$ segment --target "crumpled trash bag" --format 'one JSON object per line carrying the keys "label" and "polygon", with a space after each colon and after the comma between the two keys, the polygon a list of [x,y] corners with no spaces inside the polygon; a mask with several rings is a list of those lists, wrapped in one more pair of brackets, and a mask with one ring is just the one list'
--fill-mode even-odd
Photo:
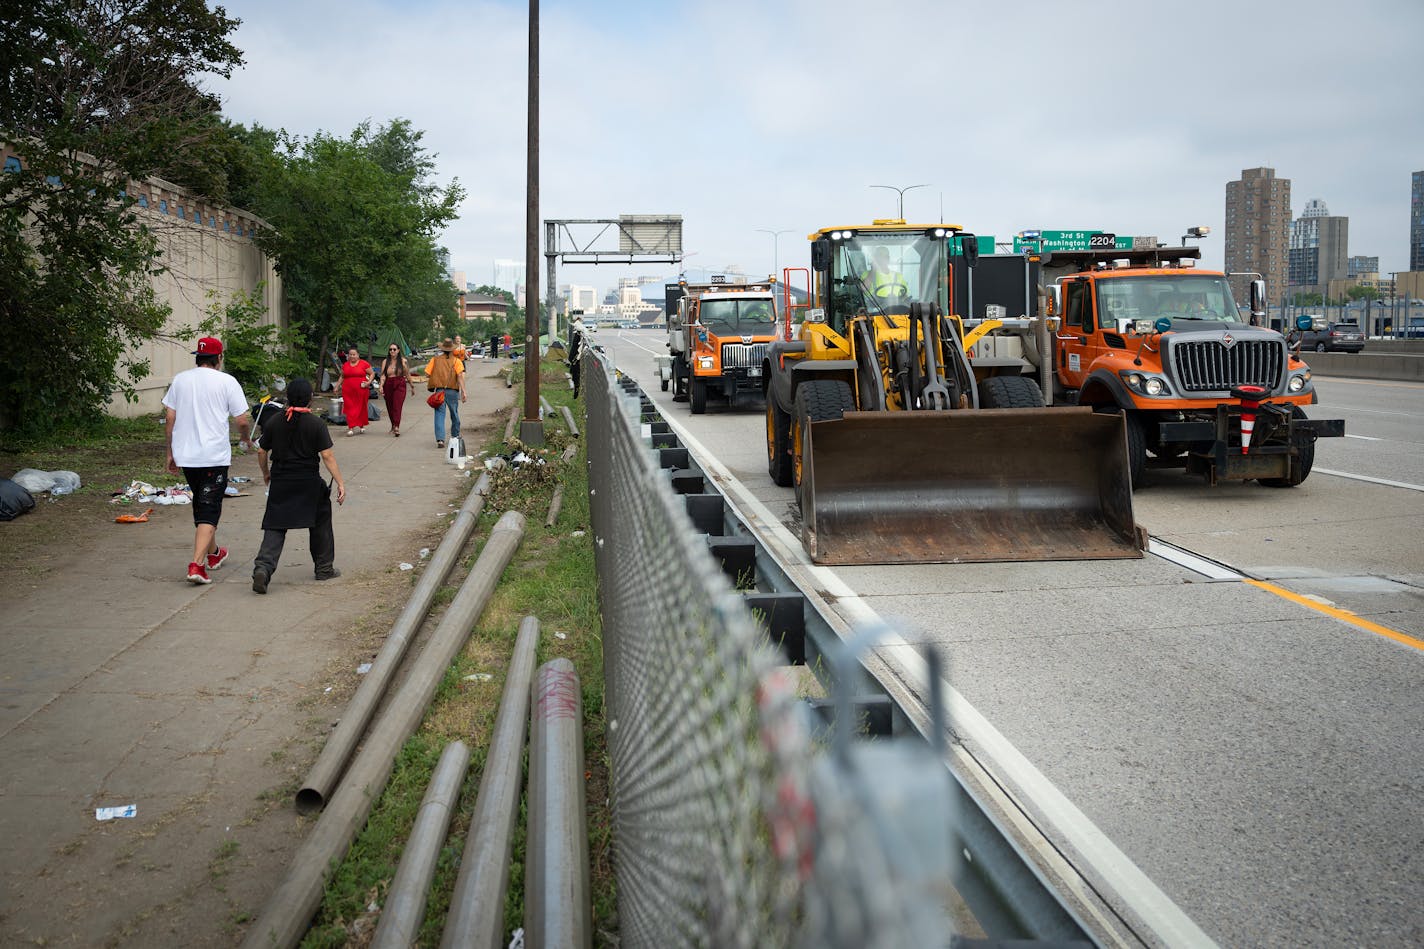
{"label": "crumpled trash bag", "polygon": [[81,487],[81,481],[77,473],[70,471],[60,471],[48,472],[26,468],[16,473],[11,480],[33,494],[48,492],[54,497],[74,492]]}
{"label": "crumpled trash bag", "polygon": [[0,521],[8,521],[35,508],[35,503],[33,497],[27,489],[13,480],[9,479],[0,479]]}

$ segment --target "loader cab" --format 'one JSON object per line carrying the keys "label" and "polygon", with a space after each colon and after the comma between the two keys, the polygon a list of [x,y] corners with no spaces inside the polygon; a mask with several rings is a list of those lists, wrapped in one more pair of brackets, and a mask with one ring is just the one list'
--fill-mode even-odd
{"label": "loader cab", "polygon": [[820,232],[813,242],[812,259],[818,298],[822,303],[828,327],[844,337],[856,317],[908,315],[912,303],[937,303],[944,312],[952,312],[948,241],[958,228],[933,226],[893,229],[830,229]]}

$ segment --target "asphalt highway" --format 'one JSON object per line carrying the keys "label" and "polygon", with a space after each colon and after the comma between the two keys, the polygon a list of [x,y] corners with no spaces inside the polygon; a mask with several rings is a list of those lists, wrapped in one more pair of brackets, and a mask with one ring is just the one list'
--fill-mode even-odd
{"label": "asphalt highway", "polygon": [[[833,572],[856,595],[858,616],[868,609],[891,623],[911,646],[934,643],[949,658],[951,683],[1083,818],[1220,945],[1416,945],[1424,942],[1424,901],[1420,901],[1424,790],[1424,671],[1424,385],[1318,376],[1320,402],[1309,415],[1345,419],[1347,438],[1319,440],[1314,474],[1297,489],[1267,489],[1253,483],[1210,486],[1185,475],[1157,472],[1134,495],[1135,516],[1154,538],[1153,553],[1138,561],[842,567]],[[791,531],[799,529],[793,491],[772,486],[765,469],[763,407],[758,400],[693,416],[656,383],[653,356],[666,351],[661,332],[602,330],[592,339],[769,513]],[[1055,841],[1072,856],[1073,842]]]}

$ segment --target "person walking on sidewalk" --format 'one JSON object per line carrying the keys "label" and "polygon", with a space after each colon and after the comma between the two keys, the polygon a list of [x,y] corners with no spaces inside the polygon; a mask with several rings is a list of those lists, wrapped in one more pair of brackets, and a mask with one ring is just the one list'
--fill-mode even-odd
{"label": "person walking on sidewalk", "polygon": [[448,410],[450,421],[450,438],[460,437],[459,403],[466,400],[465,380],[463,363],[454,358],[454,344],[452,339],[446,337],[439,346],[441,351],[426,367],[427,385],[431,392],[443,392],[443,404],[435,408],[434,431],[438,448],[445,448],[445,417]]}
{"label": "person walking on sidewalk", "polygon": [[194,555],[187,568],[187,581],[198,585],[211,583],[208,572],[221,566],[228,558],[228,550],[216,543],[216,531],[221,515],[231,457],[229,418],[236,419],[243,451],[251,447],[251,426],[246,398],[237,380],[219,369],[224,345],[215,337],[202,337],[195,351],[195,367],[176,374],[164,398],[167,471],[177,474],[181,467],[192,495],[192,511],[195,528]]}
{"label": "person walking on sidewalk", "polygon": [[[299,378],[288,384],[288,408],[264,425],[258,444],[258,463],[269,492],[262,525],[263,539],[253,565],[252,586],[255,593],[265,594],[282,552],[288,529],[309,528],[309,543],[316,579],[322,581],[341,576],[334,564],[335,547],[330,492],[335,485],[337,505],[344,504],[346,491],[326,424],[309,413],[313,387],[308,380]],[[322,462],[331,476],[332,484],[324,482],[317,461]]]}
{"label": "person walking on sidewalk", "polygon": [[388,346],[388,352],[380,367],[381,385],[389,416],[391,435],[399,438],[403,404],[411,385],[410,369],[398,344],[393,343]]}
{"label": "person walking on sidewalk", "polygon": [[342,386],[343,410],[348,428],[347,436],[363,433],[369,421],[367,408],[370,395],[373,370],[370,364],[362,358],[356,346],[352,345],[348,350],[347,361],[342,364]]}

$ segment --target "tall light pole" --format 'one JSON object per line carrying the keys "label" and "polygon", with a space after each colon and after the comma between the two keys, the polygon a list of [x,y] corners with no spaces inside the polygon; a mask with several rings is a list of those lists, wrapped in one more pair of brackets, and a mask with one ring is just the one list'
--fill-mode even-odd
{"label": "tall light pole", "polygon": [[758,232],[769,234],[773,236],[774,254],[774,263],[773,274],[777,280],[781,280],[781,271],[779,267],[779,236],[784,233],[792,233],[793,229],[784,229],[780,230],[764,229],[758,228]]}
{"label": "tall light pole", "polygon": [[538,267],[539,223],[539,0],[529,0],[528,27],[528,71],[526,229],[525,262],[525,322],[523,415],[520,424],[520,439],[524,444],[539,447],[544,446],[544,433],[539,397],[540,376]]}
{"label": "tall light pole", "polygon": [[904,220],[903,204],[905,192],[916,188],[928,187],[928,184],[918,184],[902,187],[887,185],[872,184],[868,187],[875,188],[880,188],[897,191],[899,198],[899,212],[898,216],[900,220]]}

